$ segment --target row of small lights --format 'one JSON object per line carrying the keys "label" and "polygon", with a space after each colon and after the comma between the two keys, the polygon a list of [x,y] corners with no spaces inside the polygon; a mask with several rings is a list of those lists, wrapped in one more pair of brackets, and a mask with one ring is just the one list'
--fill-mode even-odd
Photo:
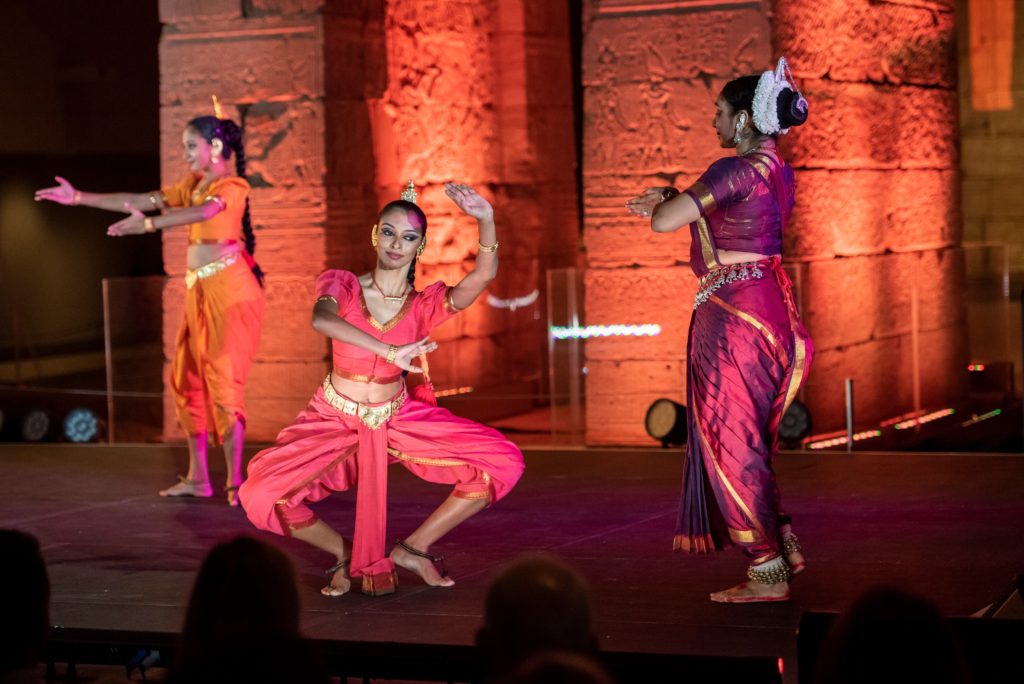
{"label": "row of small lights", "polygon": [[556,340],[600,338],[605,337],[653,337],[661,334],[661,326],[657,324],[643,324],[635,325],[613,324],[614,325],[562,326],[550,326],[550,336]]}

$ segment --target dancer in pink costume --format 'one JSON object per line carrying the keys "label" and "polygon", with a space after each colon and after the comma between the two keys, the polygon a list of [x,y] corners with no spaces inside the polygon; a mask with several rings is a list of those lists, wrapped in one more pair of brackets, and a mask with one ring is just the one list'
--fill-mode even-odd
{"label": "dancer in pink costume", "polygon": [[728,81],[718,98],[713,123],[721,148],[735,148],[738,155],[717,160],[694,184],[681,193],[673,188],[651,188],[626,204],[633,214],[651,217],[652,231],[668,233],[689,225],[691,236],[690,264],[699,281],[687,346],[688,439],[681,506],[674,548],[694,553],[709,553],[736,544],[749,559],[748,581],[709,596],[715,602],[740,603],[789,600],[789,579],[806,565],[788,516],[782,511],[780,494],[773,467],[781,418],[807,377],[814,347],[795,306],[791,283],[781,265],[782,235],[792,209],[795,185],[792,169],[779,155],[774,137],[807,120],[807,102],[792,84],[784,57],[773,71]]}
{"label": "dancer in pink costume", "polygon": [[[418,292],[414,287],[415,262],[426,243],[427,218],[416,203],[411,181],[401,199],[384,206],[370,236],[378,257],[374,270],[361,276],[342,270],[328,270],[318,277],[312,327],[332,339],[334,368],[293,423],[281,431],[274,446],[257,454],[249,465],[249,476],[239,493],[248,517],[258,528],[300,539],[332,554],[336,560],[322,594],[337,597],[350,591],[352,577],[362,577],[362,593],[378,596],[396,591],[395,565],[414,572],[431,586],[452,586],[441,558],[429,554],[430,547],[452,528],[506,495],[522,475],[524,464],[520,450],[500,433],[410,395],[403,380],[403,372],[422,373],[411,361],[437,347],[428,337],[432,329],[471,304],[498,273],[497,239],[492,206],[471,187],[448,182],[445,193],[462,211],[478,221],[479,248],[474,269],[452,288],[439,281]],[[426,481],[455,485],[452,493],[419,527],[386,553],[387,465],[396,461]],[[351,543],[313,513],[307,504],[357,486],[354,536]]]}

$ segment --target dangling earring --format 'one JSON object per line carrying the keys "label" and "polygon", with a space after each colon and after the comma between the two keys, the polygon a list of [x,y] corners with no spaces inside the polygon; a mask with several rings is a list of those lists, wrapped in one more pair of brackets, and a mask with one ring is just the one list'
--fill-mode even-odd
{"label": "dangling earring", "polygon": [[374,248],[376,248],[378,244],[377,225],[378,224],[374,224],[371,230],[371,243]]}
{"label": "dangling earring", "polygon": [[425,237],[424,237],[421,242],[417,249],[417,257],[421,256],[425,248],[427,241]]}
{"label": "dangling earring", "polygon": [[734,143],[738,145],[742,143],[743,139],[742,130],[746,122],[746,117],[745,113],[740,113],[736,124],[734,137],[733,139]]}

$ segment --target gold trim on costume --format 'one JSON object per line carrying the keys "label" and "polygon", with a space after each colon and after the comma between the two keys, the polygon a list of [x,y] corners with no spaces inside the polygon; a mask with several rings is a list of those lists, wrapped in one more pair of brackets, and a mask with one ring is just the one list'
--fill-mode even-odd
{"label": "gold trim on costume", "polygon": [[284,518],[282,511],[289,501],[298,491],[307,486],[312,482],[319,479],[328,471],[332,469],[355,453],[358,447],[358,442],[351,445],[329,464],[301,482],[290,490],[286,492],[284,496],[275,502],[275,510],[283,529],[290,530],[291,526]]}
{"label": "gold trim on costume", "polygon": [[396,326],[406,316],[410,309],[415,298],[419,293],[414,291],[407,296],[402,306],[396,314],[386,322],[382,323],[377,320],[370,311],[367,305],[361,288],[360,287],[359,298],[362,311],[365,317],[372,327],[381,332],[386,333]]}
{"label": "gold trim on costume", "polygon": [[756,541],[755,534],[753,531],[747,530],[737,530],[732,528],[728,528],[730,538],[734,541],[742,543],[752,543]]}
{"label": "gold trim on costume", "polygon": [[714,249],[711,241],[709,225],[704,217],[700,217],[697,221],[698,232],[700,240],[703,259],[707,268],[714,269],[721,267],[715,256]]}
{"label": "gold trim on costume", "polygon": [[417,464],[441,467],[458,467],[463,466],[472,467],[471,465],[462,461],[451,459],[439,459],[418,457],[410,456],[396,449],[388,447],[388,454],[400,460]]}
{"label": "gold trim on costume", "polygon": [[187,270],[185,276],[185,281],[187,289],[191,289],[198,280],[208,278],[224,270],[238,260],[239,252],[236,251],[206,264],[196,269]]}
{"label": "gold trim on costume", "polygon": [[771,170],[769,166],[763,161],[750,159],[748,158],[749,163],[762,178],[763,180],[768,181],[770,177]]}
{"label": "gold trim on costume", "polygon": [[787,410],[794,400],[802,382],[806,364],[806,348],[805,341],[797,335],[794,329],[795,355],[795,361],[783,409],[783,414]]}
{"label": "gold trim on costume", "polygon": [[316,303],[329,301],[334,303],[337,307],[338,301],[334,296],[328,295],[322,295],[316,299]]}
{"label": "gold trim on costume", "polygon": [[484,491],[474,492],[464,492],[456,490],[453,494],[456,498],[471,500],[489,500],[490,496],[488,492]]}
{"label": "gold trim on costume", "polygon": [[718,305],[730,313],[737,316],[751,325],[764,335],[769,342],[781,356],[783,365],[788,366],[788,359],[784,348],[780,347],[775,337],[765,324],[749,313],[740,310],[727,303],[716,295],[712,295],[708,300]]}
{"label": "gold trim on costume", "polygon": [[755,528],[752,534],[754,535],[751,543],[757,542],[767,537],[758,520],[753,516],[748,507],[733,487],[714,456],[715,452],[711,449],[703,430],[699,417],[695,417],[694,423],[703,446],[706,450],[720,480],[728,492]]}
{"label": "gold trim on costume", "polygon": [[398,374],[387,376],[371,376],[360,374],[351,373],[334,368],[332,372],[336,375],[347,380],[362,383],[369,383],[385,385],[393,383],[401,379],[402,375]]}
{"label": "gold trim on costume", "polygon": [[691,193],[694,198],[696,199],[702,215],[706,215],[712,212],[716,209],[717,204],[713,195],[706,185],[699,181],[691,185],[687,192]]}

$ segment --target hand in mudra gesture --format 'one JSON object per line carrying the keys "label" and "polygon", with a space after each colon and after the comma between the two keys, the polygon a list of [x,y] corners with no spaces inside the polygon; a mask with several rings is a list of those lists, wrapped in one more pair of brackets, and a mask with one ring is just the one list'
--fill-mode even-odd
{"label": "hand in mudra gesture", "polygon": [[35,201],[46,200],[55,202],[64,205],[71,205],[75,204],[75,189],[72,184],[62,177],[56,176],[55,179],[59,185],[41,189],[36,191],[34,197]]}
{"label": "hand in mudra gesture", "polygon": [[421,368],[412,364],[412,360],[418,356],[432,352],[438,347],[437,343],[432,341],[425,337],[419,341],[399,346],[394,362],[399,368],[412,373],[423,373]]}
{"label": "hand in mudra gesture", "polygon": [[107,236],[119,236],[140,234],[145,233],[144,214],[126,202],[124,205],[125,210],[129,215],[125,218],[107,227]]}
{"label": "hand in mudra gesture", "polygon": [[463,212],[479,221],[493,219],[493,209],[489,202],[485,199],[471,187],[467,185],[450,182],[445,184],[445,191],[447,195]]}
{"label": "hand in mudra gesture", "polygon": [[649,187],[641,194],[631,199],[626,202],[626,207],[629,212],[635,216],[642,217],[647,217],[651,216],[656,206],[662,202],[680,193],[675,188],[667,187]]}

